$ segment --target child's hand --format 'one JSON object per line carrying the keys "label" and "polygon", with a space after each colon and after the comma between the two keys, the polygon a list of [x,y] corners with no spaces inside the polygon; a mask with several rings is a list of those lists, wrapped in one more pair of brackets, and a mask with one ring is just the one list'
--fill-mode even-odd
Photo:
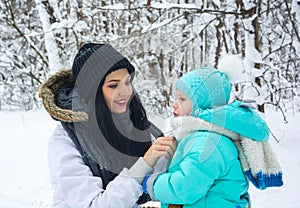
{"label": "child's hand", "polygon": [[151,167],[154,167],[159,157],[164,156],[167,158],[172,158],[175,152],[177,145],[177,143],[173,136],[167,136],[165,137],[158,137],[152,145],[145,154],[143,158]]}

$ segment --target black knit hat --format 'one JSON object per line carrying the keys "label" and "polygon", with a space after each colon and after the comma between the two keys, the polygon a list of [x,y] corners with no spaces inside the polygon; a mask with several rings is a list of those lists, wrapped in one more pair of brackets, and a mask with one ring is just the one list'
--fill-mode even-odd
{"label": "black knit hat", "polygon": [[87,43],[88,44],[84,44],[79,50],[74,59],[72,69],[74,79],[76,80],[79,73],[84,64],[91,55],[98,49],[102,46],[103,46],[103,44]]}
{"label": "black knit hat", "polygon": [[114,71],[119,69],[126,68],[131,76],[134,76],[135,69],[133,65],[122,55],[111,46],[112,45],[107,44],[87,43],[82,46],[79,50],[77,54],[74,59],[72,68],[73,76],[76,82],[76,86],[82,98],[88,100],[96,93],[99,83],[109,74]]}

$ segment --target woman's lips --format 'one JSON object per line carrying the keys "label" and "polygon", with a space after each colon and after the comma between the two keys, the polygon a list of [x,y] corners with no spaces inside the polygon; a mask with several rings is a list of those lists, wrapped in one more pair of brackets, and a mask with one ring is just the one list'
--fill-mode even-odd
{"label": "woman's lips", "polygon": [[127,99],[124,99],[120,100],[114,101],[117,105],[122,106],[126,106],[127,104]]}

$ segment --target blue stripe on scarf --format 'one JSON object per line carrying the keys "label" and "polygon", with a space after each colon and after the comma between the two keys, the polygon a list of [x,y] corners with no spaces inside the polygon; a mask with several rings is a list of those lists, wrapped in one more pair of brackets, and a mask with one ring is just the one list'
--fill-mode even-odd
{"label": "blue stripe on scarf", "polygon": [[265,174],[261,171],[255,175],[257,176],[255,177],[252,176],[250,169],[249,171],[245,171],[244,173],[253,184],[256,188],[263,190],[269,187],[278,187],[283,185],[282,177],[282,173],[281,172],[273,174]]}

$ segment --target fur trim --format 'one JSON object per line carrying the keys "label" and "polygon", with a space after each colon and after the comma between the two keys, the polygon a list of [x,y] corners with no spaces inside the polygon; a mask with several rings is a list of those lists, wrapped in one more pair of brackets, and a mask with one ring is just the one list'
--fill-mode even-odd
{"label": "fur trim", "polygon": [[43,102],[43,104],[47,112],[54,118],[61,121],[66,122],[72,122],[87,121],[88,117],[87,113],[78,111],[78,112],[68,109],[63,109],[57,106],[55,102],[55,93],[61,85],[65,83],[69,83],[73,82],[72,70],[67,68],[58,72],[47,79],[39,88],[38,93]]}
{"label": "fur trim", "polygon": [[220,59],[218,66],[218,70],[222,71],[227,77],[231,83],[235,83],[240,81],[245,80],[244,68],[242,60],[239,55],[227,55]]}

